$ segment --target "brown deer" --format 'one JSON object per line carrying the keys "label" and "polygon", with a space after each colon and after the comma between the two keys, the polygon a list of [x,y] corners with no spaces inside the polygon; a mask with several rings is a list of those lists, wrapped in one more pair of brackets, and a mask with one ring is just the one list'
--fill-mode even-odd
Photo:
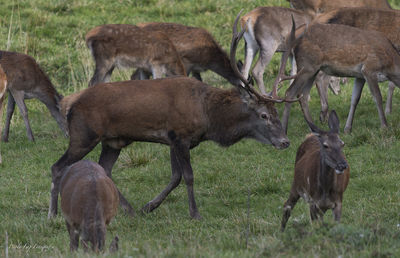
{"label": "brown deer", "polygon": [[[294,29],[291,37],[289,50],[284,54],[279,74],[273,88],[275,92],[277,84],[284,72],[284,70],[290,51],[294,52],[297,64],[300,71],[286,92],[286,98],[299,95],[308,95],[317,73],[321,70],[330,75],[344,77],[356,77],[355,88],[360,88],[366,81],[376,104],[382,127],[387,127],[386,118],[382,106],[382,97],[377,83],[386,80],[392,81],[396,86],[400,86],[400,57],[393,45],[382,33],[374,31],[368,31],[348,26],[333,24],[322,24],[316,23],[307,29],[303,35],[294,40]],[[284,129],[287,130],[290,108],[291,104],[286,102],[282,120]],[[305,98],[301,98],[300,103],[304,114],[308,121],[312,121],[308,107],[308,103]],[[345,132],[350,132],[352,125],[352,119],[346,123]]]}
{"label": "brown deer", "polygon": [[[241,27],[244,31],[245,47],[245,61],[241,72],[246,79],[248,77],[253,61],[258,51],[260,52],[258,59],[252,71],[252,74],[261,92],[264,94],[266,93],[263,79],[265,68],[270,62],[275,52],[283,52],[286,48],[286,40],[289,35],[292,24],[290,17],[293,16],[299,28],[311,22],[312,17],[300,11],[282,7],[258,7],[245,15],[240,19]],[[338,88],[339,84],[339,78],[329,76],[321,72],[317,75],[316,84],[321,102],[321,114],[327,114],[327,91],[328,87],[333,88]],[[296,73],[296,64],[292,58],[292,74]]]}
{"label": "brown deer", "polygon": [[[229,58],[226,53],[207,30],[202,28],[187,26],[181,24],[152,22],[150,23],[143,23],[136,25],[147,31],[153,31],[165,33],[174,45],[185,67],[188,76],[191,72],[196,79],[202,81],[200,73],[205,71],[210,70],[220,75],[229,81],[233,85],[239,85],[240,81],[231,69]],[[149,78],[151,74],[140,69],[139,69],[132,75],[132,79],[142,79],[144,73],[144,78]]]}
{"label": "brown deer", "polygon": [[140,68],[146,71],[150,71],[155,79],[164,76],[169,76],[186,75],[185,69],[179,56],[174,46],[166,34],[161,32],[144,30],[136,26],[127,24],[109,24],[96,27],[89,31],[86,35],[86,42],[88,47],[91,51],[96,64],[95,72],[89,83],[89,87],[102,82],[108,82],[115,67],[124,68]]}
{"label": "brown deer", "polygon": [[4,73],[6,78],[6,83],[3,82],[9,93],[8,100],[6,119],[2,137],[2,141],[7,142],[8,140],[11,119],[15,108],[15,103],[17,104],[23,118],[29,140],[34,141],[34,137],[30,125],[28,117],[28,111],[24,101],[24,99],[36,98],[46,105],[52,115],[65,135],[67,135],[66,124],[65,120],[60,113],[59,107],[59,103],[63,97],[58,93],[49,79],[33,58],[27,55],[20,53],[4,51],[0,51],[0,64]]}
{"label": "brown deer", "polygon": [[295,9],[303,11],[308,14],[312,16],[316,16],[318,14],[323,13],[342,7],[370,7],[376,9],[392,9],[387,0],[286,0],[290,2],[291,7],[295,8]]}
{"label": "brown deer", "polygon": [[[96,252],[101,251],[105,245],[106,227],[117,213],[119,201],[118,190],[112,181],[106,174],[103,168],[95,162],[84,160],[86,161],[79,161],[68,167],[66,169],[60,183],[61,206],[66,223],[70,238],[70,250],[73,251],[77,250],[79,243],[79,237],[82,236],[81,243],[86,252],[89,243],[92,243],[92,250]],[[113,246],[117,244],[114,241]],[[117,241],[117,237],[113,240]]]}
{"label": "brown deer", "polygon": [[[368,8],[341,8],[321,15],[315,19],[315,22],[321,23],[338,24],[346,25],[366,30],[371,30],[378,31],[385,35],[391,42],[400,54],[400,34],[397,26],[400,22],[400,12],[396,10],[388,10]],[[354,100],[351,105],[351,111],[348,117],[347,124],[349,124],[354,115],[355,109],[361,94],[364,85],[359,86],[357,89],[355,84],[352,100]],[[387,97],[385,112],[387,114],[391,113],[392,109],[392,97],[395,86],[392,82],[389,82],[388,96]]]}
{"label": "brown deer", "polygon": [[[64,98],[62,107],[68,119],[68,125],[70,136],[69,146],[66,152],[52,167],[52,181],[51,198],[49,210],[49,218],[57,214],[57,203],[59,188],[59,181],[62,175],[63,168],[81,159],[95,147],[98,143],[102,141],[102,150],[99,161],[109,176],[122,148],[136,141],[152,142],[170,145],[172,176],[169,184],[160,194],[144,206],[142,211],[149,212],[158,207],[172,190],[178,186],[183,175],[186,184],[189,200],[189,209],[191,217],[197,219],[201,217],[196,205],[193,188],[194,180],[190,159],[190,150],[203,141],[210,140],[227,147],[245,138],[252,138],[264,144],[271,144],[278,149],[283,149],[289,147],[289,140],[283,131],[273,102],[282,102],[259,94],[251,86],[238,87],[228,90],[211,87],[195,79],[187,77],[176,77],[151,80],[138,80],[101,84]],[[131,207],[124,197],[120,194],[120,204],[130,212]]]}
{"label": "brown deer", "polygon": [[[3,102],[5,98],[6,94],[7,86],[7,77],[0,63],[0,121],[2,121],[3,107]],[[1,152],[0,154],[0,164],[2,163]],[[0,136],[1,134],[1,125],[0,127]]]}
{"label": "brown deer", "polygon": [[295,163],[295,167],[294,178],[288,199],[284,205],[281,226],[281,230],[284,231],[287,222],[293,209],[300,197],[309,203],[311,219],[314,220],[320,218],[322,219],[324,214],[328,209],[332,209],[335,221],[339,222],[341,217],[343,194],[347,187],[349,180],[350,170],[347,162],[342,150],[344,146],[344,142],[339,137],[339,120],[335,111],[331,111],[328,122],[330,130],[329,133],[320,129],[311,122],[307,121],[312,132],[300,146],[297,151]]}

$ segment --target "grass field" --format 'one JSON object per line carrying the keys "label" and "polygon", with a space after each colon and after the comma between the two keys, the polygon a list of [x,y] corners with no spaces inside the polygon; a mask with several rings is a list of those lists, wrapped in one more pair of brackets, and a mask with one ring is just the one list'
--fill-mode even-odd
{"label": "grass field", "polygon": [[[165,202],[151,214],[130,218],[120,211],[108,228],[106,246],[117,233],[120,239],[120,250],[112,256],[131,257],[259,257],[400,257],[400,177],[399,170],[400,136],[399,91],[394,92],[393,113],[388,116],[389,129],[381,130],[376,108],[369,91],[365,90],[357,110],[352,135],[341,135],[346,145],[344,150],[351,168],[350,183],[344,196],[342,220],[341,224],[334,224],[330,210],[325,217],[324,224],[310,223],[308,207],[302,200],[295,207],[284,234],[279,231],[283,204],[287,199],[292,180],[295,153],[308,131],[297,103],[292,110],[288,134],[292,145],[283,151],[249,140],[244,140],[229,148],[222,148],[211,142],[203,143],[190,153],[195,177],[195,193],[199,210],[203,217],[201,221],[191,220],[188,213],[186,188],[183,183],[169,195]],[[286,0],[244,0],[240,1],[226,0],[121,0],[117,1],[95,0],[26,0],[2,1],[0,11],[0,48],[26,53],[35,58],[60,92],[65,95],[86,88],[94,68],[92,59],[84,41],[84,34],[94,26],[107,23],[135,23],[151,21],[175,22],[207,28],[227,51],[230,43],[232,22],[241,8],[246,12],[261,5],[289,6]],[[0,166],[0,256],[4,256],[7,231],[9,257],[29,256],[38,257],[69,256],[69,239],[62,215],[47,221],[51,179],[50,168],[66,150],[68,142],[43,104],[35,100],[27,101],[32,129],[36,138],[35,144],[27,140],[24,124],[18,110],[13,117],[9,142],[0,145],[4,163]],[[134,143],[123,151],[113,170],[113,180],[137,210],[158,194],[170,182],[169,147],[148,143]],[[343,86],[340,96],[329,95],[330,108],[337,111],[343,128],[351,98],[351,83]],[[208,71],[203,77],[204,81],[216,87],[232,87],[223,79]],[[280,57],[278,53],[265,72],[266,85],[270,85],[277,71]],[[320,108],[317,93],[313,89],[310,103],[313,117],[317,120]],[[129,72],[115,71],[111,80],[129,79]],[[98,161],[99,146],[85,158]],[[400,10],[399,0],[391,0],[392,6]],[[382,83],[382,94],[386,96],[387,83]],[[237,57],[244,58],[241,50]],[[284,106],[277,105],[280,112]],[[87,256],[80,251],[78,256]]]}

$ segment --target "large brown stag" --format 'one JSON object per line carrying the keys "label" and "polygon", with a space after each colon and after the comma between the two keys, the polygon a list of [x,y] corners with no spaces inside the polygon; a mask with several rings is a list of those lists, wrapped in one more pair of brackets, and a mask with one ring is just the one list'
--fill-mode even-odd
{"label": "large brown stag", "polygon": [[332,209],[335,221],[339,222],[341,217],[343,194],[347,187],[349,180],[350,170],[342,150],[344,146],[344,142],[339,137],[339,120],[335,111],[331,111],[328,122],[330,130],[329,133],[320,129],[312,123],[307,121],[312,132],[300,146],[297,151],[295,163],[295,167],[294,178],[288,199],[284,205],[284,209],[281,225],[281,230],[284,231],[287,222],[293,209],[300,197],[309,203],[311,220],[322,218],[327,209]]}
{"label": "large brown stag", "polygon": [[[282,102],[261,95],[248,85],[244,88],[240,86],[229,90],[224,90],[209,86],[195,79],[187,77],[175,77],[152,80],[138,80],[101,84],[64,98],[62,108],[67,117],[70,136],[69,146],[66,152],[52,167],[52,184],[49,217],[54,216],[57,212],[57,202],[59,190],[59,182],[62,175],[63,168],[81,159],[88,153],[101,141],[102,147],[99,163],[105,170],[110,178],[112,168],[120,153],[121,149],[135,141],[153,142],[169,145],[170,151],[172,174],[171,181],[161,193],[143,207],[142,211],[149,212],[158,207],[172,190],[179,185],[182,175],[186,183],[189,200],[189,210],[192,218],[201,218],[196,205],[193,188],[194,180],[190,159],[190,150],[202,142],[210,140],[227,147],[245,138],[252,138],[264,144],[272,144],[275,148],[282,149],[289,147],[289,141],[281,126],[279,118],[273,102]],[[120,194],[120,204],[131,212],[132,209],[124,197]]]}
{"label": "large brown stag", "polygon": [[25,54],[14,52],[0,51],[0,63],[3,73],[0,77],[2,86],[9,92],[6,119],[2,137],[2,141],[8,142],[10,123],[15,107],[15,102],[18,106],[24,121],[29,140],[34,141],[34,137],[30,125],[28,117],[28,111],[24,101],[24,99],[36,98],[45,104],[63,132],[67,135],[65,120],[61,114],[59,108],[59,103],[63,97],[58,93],[49,79],[33,58]]}
{"label": "large brown stag", "polygon": [[88,47],[91,51],[96,64],[95,70],[94,74],[89,83],[89,87],[102,82],[109,81],[114,68],[140,68],[145,71],[150,71],[154,78],[160,78],[164,76],[169,76],[186,75],[184,66],[174,46],[166,34],[161,32],[145,30],[134,25],[124,24],[109,24],[96,27],[89,31],[86,35],[86,42]]}
{"label": "large brown stag", "polygon": [[[226,79],[233,85],[239,85],[240,81],[231,69],[229,58],[226,53],[209,32],[202,28],[187,26],[181,24],[171,23],[163,23],[153,22],[149,23],[142,23],[136,25],[147,31],[153,31],[165,33],[174,45],[185,67],[188,76],[191,72],[196,79],[202,81],[200,73],[209,70],[213,71]],[[134,75],[132,75],[132,79],[148,79],[151,74],[149,71],[142,71],[141,69],[137,69]]]}

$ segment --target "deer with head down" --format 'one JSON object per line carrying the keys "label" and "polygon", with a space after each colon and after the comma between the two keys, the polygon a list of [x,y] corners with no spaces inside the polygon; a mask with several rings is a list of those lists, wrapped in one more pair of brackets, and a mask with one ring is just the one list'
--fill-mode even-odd
{"label": "deer with head down", "polygon": [[[293,51],[298,67],[300,71],[286,92],[286,98],[291,98],[298,95],[308,95],[317,73],[321,70],[330,75],[344,77],[352,77],[356,78],[356,85],[362,85],[367,82],[372,95],[377,107],[382,127],[387,127],[386,118],[382,106],[382,97],[379,88],[378,82],[388,80],[393,82],[396,86],[400,86],[400,57],[397,51],[392,44],[382,33],[374,31],[368,31],[348,26],[332,24],[322,24],[316,23],[311,26],[299,37],[295,41],[294,30],[294,23],[292,31],[288,50],[282,59],[280,70],[273,87],[275,92],[278,84],[284,77],[284,70],[289,54]],[[284,129],[287,130],[291,104],[286,102],[282,120]],[[307,120],[312,121],[308,106],[308,101],[304,98],[300,98],[300,103],[304,114]],[[352,120],[350,123],[346,123],[345,132],[349,132],[351,129]]]}
{"label": "deer with head down", "polygon": [[[101,84],[89,88],[65,98],[62,103],[62,109],[67,118],[70,137],[69,146],[66,152],[52,167],[52,179],[51,198],[49,210],[49,218],[57,214],[57,202],[59,190],[59,182],[62,175],[63,168],[81,159],[88,153],[101,141],[102,147],[99,163],[105,170],[110,178],[112,168],[120,153],[121,149],[136,141],[160,143],[170,146],[170,153],[172,174],[170,182],[160,194],[144,206],[142,211],[149,212],[157,208],[173,189],[177,187],[183,177],[187,187],[190,216],[197,219],[201,217],[196,205],[193,188],[194,180],[190,159],[190,150],[202,142],[210,140],[227,147],[245,138],[252,138],[264,144],[271,144],[278,149],[283,149],[289,147],[289,141],[281,126],[277,111],[274,106],[274,102],[283,102],[260,94],[247,84],[245,89],[240,86],[227,90],[211,87],[195,79],[187,77],[175,77],[152,80],[138,80]],[[120,203],[128,211],[132,209],[124,197],[120,193]]]}
{"label": "deer with head down", "polygon": [[124,68],[139,68],[145,71],[150,71],[154,78],[160,78],[164,76],[176,76],[180,75],[185,76],[186,74],[184,66],[174,46],[165,33],[155,31],[145,30],[136,26],[127,24],[109,24],[96,27],[89,31],[86,35],[86,43],[91,52],[95,62],[95,72],[89,83],[89,87],[102,82],[108,82],[115,67]]}
{"label": "deer with head down", "polygon": [[[208,31],[202,28],[187,26],[181,24],[169,23],[149,22],[151,23],[145,23],[137,24],[137,26],[147,31],[154,31],[166,34],[175,47],[182,61],[188,75],[191,73],[198,80],[202,81],[200,73],[209,70],[213,71],[226,79],[233,85],[239,85],[240,81],[234,73],[230,65],[230,61],[227,54]],[[132,79],[147,79],[150,77],[151,73],[144,71],[138,68],[131,78]]]}
{"label": "deer with head down", "polygon": [[9,92],[5,124],[2,137],[2,141],[7,142],[8,140],[11,119],[15,108],[15,102],[18,106],[24,121],[27,133],[28,139],[34,142],[34,137],[30,125],[28,117],[28,111],[24,101],[24,99],[36,98],[46,105],[52,115],[65,135],[67,135],[66,125],[65,120],[61,114],[59,108],[59,103],[63,97],[63,96],[59,94],[47,76],[32,57],[21,53],[4,51],[0,51],[0,64],[2,69],[1,82],[3,89]]}
{"label": "deer with head down", "polygon": [[301,196],[308,204],[309,202],[311,219],[314,220],[322,217],[328,209],[332,209],[335,221],[339,222],[341,217],[343,194],[347,187],[349,180],[350,170],[347,162],[342,150],[344,146],[344,142],[339,137],[339,120],[335,111],[331,111],[328,122],[330,130],[329,133],[320,129],[311,122],[307,121],[312,132],[300,146],[297,151],[295,163],[295,167],[294,178],[288,199],[284,205],[281,226],[283,232],[292,210]]}
{"label": "deer with head down", "polygon": [[391,9],[391,7],[387,0],[286,0],[290,2],[291,7],[295,8],[295,9],[303,11],[311,16],[315,16],[319,14],[327,12],[342,7],[368,7],[376,9]]}
{"label": "deer with head down", "polygon": [[[82,237],[81,242],[84,249],[87,250],[89,243],[92,243],[92,250],[96,252],[101,251],[105,245],[106,227],[117,213],[119,201],[118,190],[112,181],[106,174],[103,168],[95,162],[86,161],[79,161],[68,167],[66,169],[60,183],[61,206],[66,223],[70,238],[70,250],[73,251],[77,250],[79,243],[79,237]],[[111,245],[117,245],[118,237],[115,237]]]}

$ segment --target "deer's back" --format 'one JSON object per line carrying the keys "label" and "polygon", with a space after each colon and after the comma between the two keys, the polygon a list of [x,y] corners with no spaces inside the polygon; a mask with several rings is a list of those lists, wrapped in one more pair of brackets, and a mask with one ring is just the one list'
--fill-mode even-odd
{"label": "deer's back", "polygon": [[117,189],[112,181],[105,173],[103,168],[96,163],[88,161],[79,161],[68,168],[61,181],[61,188],[60,192],[61,198],[61,206],[65,217],[70,224],[80,224],[84,218],[91,214],[95,216],[96,207],[100,205],[106,224],[115,216],[119,202],[119,198]]}
{"label": "deer's back", "polygon": [[341,24],[350,26],[355,27],[366,30],[373,30],[381,32],[383,34],[395,45],[396,49],[400,50],[400,31],[397,24],[400,24],[400,12],[395,10],[388,10],[368,8],[342,8],[327,13],[320,16],[316,18],[316,22],[335,24]]}
{"label": "deer's back", "polygon": [[30,91],[31,92],[36,92],[36,89],[39,87],[41,92],[48,91],[52,94],[56,93],[55,92],[54,88],[47,76],[32,57],[28,55],[16,52],[0,51],[0,63],[7,77],[8,83],[9,86],[16,90],[25,91],[28,95]]}
{"label": "deer's back", "polygon": [[114,136],[123,137],[135,140],[157,141],[168,142],[168,132],[172,131],[177,135],[195,135],[197,131],[201,132],[205,130],[207,125],[206,109],[207,105],[206,100],[209,95],[222,90],[211,87],[195,79],[184,77],[176,77],[154,80],[131,81],[100,84],[76,94],[66,108],[70,111],[67,115],[69,124],[79,124],[83,119],[86,125],[98,135],[108,139]]}

